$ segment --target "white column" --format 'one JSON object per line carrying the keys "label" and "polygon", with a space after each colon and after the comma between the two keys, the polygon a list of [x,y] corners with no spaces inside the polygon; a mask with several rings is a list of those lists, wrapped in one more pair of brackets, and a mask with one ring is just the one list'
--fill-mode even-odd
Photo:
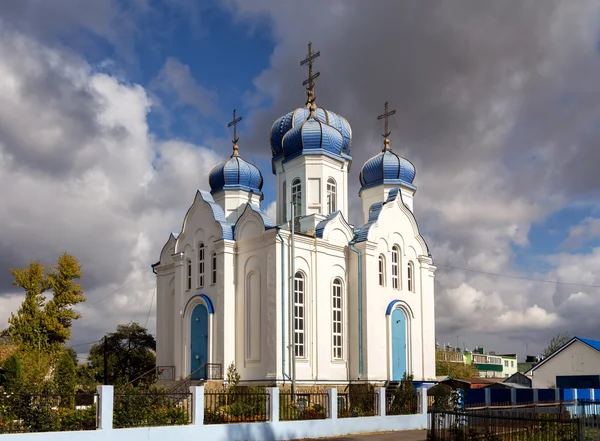
{"label": "white column", "polygon": [[192,419],[191,424],[194,425],[199,426],[203,425],[204,419],[204,386],[190,386],[190,392],[192,395]]}
{"label": "white column", "polygon": [[385,416],[386,414],[386,389],[383,387],[379,387],[381,388],[377,388],[377,390],[379,397],[379,408],[378,415],[381,416]]}
{"label": "white column", "polygon": [[427,415],[428,413],[428,406],[427,389],[425,388],[420,388],[419,390],[420,396],[421,414]]}
{"label": "white column", "polygon": [[97,391],[99,399],[97,410],[98,414],[97,421],[98,419],[97,428],[100,430],[113,430],[113,409],[114,393],[113,386],[107,386],[103,385],[101,386],[97,386]]}
{"label": "white column", "polygon": [[329,391],[329,404],[328,402],[329,408],[330,418],[333,420],[337,420],[338,416],[338,406],[337,389],[335,388],[330,388]]}
{"label": "white column", "polygon": [[270,401],[270,411],[269,422],[274,423],[279,422],[279,387],[269,387],[267,391]]}
{"label": "white column", "polygon": [[183,320],[182,311],[184,306],[183,301],[185,282],[185,270],[184,266],[185,256],[183,253],[173,255],[175,271],[175,277],[173,305],[173,343],[174,353],[175,379],[181,379],[186,377],[184,362],[184,355]]}

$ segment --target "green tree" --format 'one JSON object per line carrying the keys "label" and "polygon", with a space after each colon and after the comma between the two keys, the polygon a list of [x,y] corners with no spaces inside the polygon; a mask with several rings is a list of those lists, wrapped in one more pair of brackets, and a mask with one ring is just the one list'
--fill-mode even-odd
{"label": "green tree", "polygon": [[16,354],[12,354],[4,363],[3,368],[5,371],[4,376],[3,385],[6,391],[10,393],[16,393],[21,392],[25,383],[24,378],[23,366],[22,365],[21,360]]}
{"label": "green tree", "polygon": [[57,392],[61,397],[61,407],[74,408],[74,396],[77,378],[76,367],[71,353],[67,351],[63,351],[60,356],[54,375],[54,379]]}
{"label": "green tree", "polygon": [[450,377],[454,379],[466,379],[475,378],[479,377],[479,371],[475,366],[471,364],[467,364],[456,362],[450,362],[437,359],[436,364],[436,376],[446,376]]}
{"label": "green tree", "polygon": [[[74,282],[81,277],[81,266],[75,258],[67,253],[63,253],[58,257],[57,267],[50,267],[47,272],[42,264],[36,261],[31,263],[28,268],[10,269],[15,279],[13,285],[20,287],[25,291],[25,299],[16,314],[12,313],[9,319],[9,327],[3,332],[10,336],[12,340],[22,346],[40,351],[57,351],[70,339],[72,322],[81,316],[73,311],[72,306],[85,300],[81,285]],[[47,290],[52,290],[53,296],[48,300],[44,294]]]}
{"label": "green tree", "polygon": [[[135,384],[154,382],[153,370],[156,362],[155,352],[156,342],[153,336],[147,332],[147,329],[134,322],[125,325],[118,325],[116,332],[107,334],[99,343],[92,346],[90,350],[89,364],[95,371],[97,381],[102,382],[104,377],[104,355],[106,350],[107,358],[107,381],[111,384],[131,382]],[[106,349],[105,345],[104,339],[106,339]]]}
{"label": "green tree", "polygon": [[553,337],[546,347],[542,352],[542,356],[545,358],[549,356],[553,353],[559,349],[565,344],[572,338],[567,332],[562,334],[558,334]]}

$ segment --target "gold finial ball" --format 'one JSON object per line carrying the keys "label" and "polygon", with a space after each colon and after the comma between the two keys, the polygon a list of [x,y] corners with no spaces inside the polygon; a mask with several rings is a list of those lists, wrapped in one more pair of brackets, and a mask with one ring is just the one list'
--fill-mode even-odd
{"label": "gold finial ball", "polygon": [[233,147],[233,154],[234,156],[238,156],[239,152],[239,148],[237,144],[234,144]]}
{"label": "gold finial ball", "polygon": [[384,141],[384,145],[385,149],[390,149],[390,140],[387,138],[385,138]]}

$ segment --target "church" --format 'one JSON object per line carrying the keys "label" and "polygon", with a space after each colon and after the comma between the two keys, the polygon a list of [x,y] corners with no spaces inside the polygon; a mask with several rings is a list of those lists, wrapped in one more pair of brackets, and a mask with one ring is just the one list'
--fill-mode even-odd
{"label": "church", "polygon": [[229,159],[213,168],[208,177],[210,191],[197,190],[179,233],[172,233],[160,253],[160,260],[152,266],[157,278],[157,368],[171,372],[172,380],[220,376],[233,362],[243,383],[270,384],[286,383],[336,385],[356,381],[378,383],[401,380],[405,373],[413,375],[416,384],[435,382],[434,266],[428,247],[419,231],[413,209],[415,190],[415,165],[392,150],[387,118],[395,113],[385,105],[383,146],[360,146],[380,151],[363,165],[359,175],[362,212],[357,226],[349,223],[348,177],[352,162],[352,128],[345,118],[316,104],[313,60],[318,56],[309,45],[308,56],[301,64],[309,67],[306,104],[278,118],[269,130],[273,172],[276,177],[276,219],[270,219],[263,210],[263,176],[256,166],[243,158],[235,125],[241,120],[234,115],[233,151]]}

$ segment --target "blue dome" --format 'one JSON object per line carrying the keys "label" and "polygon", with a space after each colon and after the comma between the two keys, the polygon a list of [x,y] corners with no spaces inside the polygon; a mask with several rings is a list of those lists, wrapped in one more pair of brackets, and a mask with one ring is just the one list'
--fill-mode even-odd
{"label": "blue dome", "polygon": [[[283,149],[283,140],[286,134],[292,129],[300,125],[309,119],[310,113],[310,109],[306,107],[302,107],[290,112],[276,120],[273,125],[270,132],[270,140],[272,152],[274,158],[283,154],[286,158],[291,154]],[[334,113],[323,108],[316,108],[314,118],[321,123],[325,124],[334,128],[342,135],[342,145],[340,151],[345,154],[349,155],[352,139],[352,131],[350,125],[346,119]]]}
{"label": "blue dome", "polygon": [[282,141],[282,149],[285,157],[290,157],[310,151],[320,151],[340,156],[343,152],[344,140],[342,135],[338,130],[331,126],[326,124],[311,116],[305,121],[289,130],[284,137]]}
{"label": "blue dome", "polygon": [[262,195],[263,178],[259,169],[253,164],[248,162],[238,155],[235,149],[233,155],[226,161],[214,167],[209,174],[209,184],[211,188],[211,194],[221,190],[243,190],[248,191]]}
{"label": "blue dome", "polygon": [[404,184],[412,187],[416,172],[415,167],[410,161],[396,154],[386,146],[382,152],[367,161],[362,168],[359,177],[361,185],[361,191],[365,189],[383,184]]}

